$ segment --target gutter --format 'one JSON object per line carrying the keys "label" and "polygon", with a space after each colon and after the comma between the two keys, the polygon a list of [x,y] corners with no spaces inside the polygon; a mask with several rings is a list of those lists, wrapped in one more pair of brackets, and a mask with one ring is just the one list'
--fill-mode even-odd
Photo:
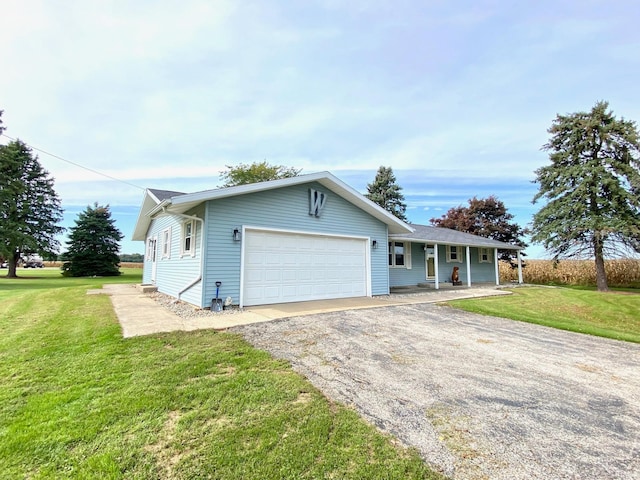
{"label": "gutter", "polygon": [[177,299],[180,300],[180,298],[183,293],[202,281],[203,276],[204,260],[204,220],[196,216],[193,216],[180,213],[166,212],[166,205],[162,205],[162,213],[159,215],[174,215],[186,219],[195,221],[200,222],[201,228],[201,252],[200,267],[198,276],[186,286],[178,292]]}

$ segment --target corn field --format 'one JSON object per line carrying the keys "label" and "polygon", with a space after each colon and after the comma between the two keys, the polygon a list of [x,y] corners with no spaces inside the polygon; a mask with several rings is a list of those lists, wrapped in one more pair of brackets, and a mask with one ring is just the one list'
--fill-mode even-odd
{"label": "corn field", "polygon": [[[562,260],[555,264],[553,260],[526,260],[523,270],[523,282],[534,284],[553,284],[591,286],[596,284],[595,265],[594,260]],[[631,287],[640,288],[640,260],[629,259],[605,260],[605,267],[609,287]],[[518,278],[517,269],[512,269],[508,263],[500,262],[499,269],[501,283],[517,282]]]}

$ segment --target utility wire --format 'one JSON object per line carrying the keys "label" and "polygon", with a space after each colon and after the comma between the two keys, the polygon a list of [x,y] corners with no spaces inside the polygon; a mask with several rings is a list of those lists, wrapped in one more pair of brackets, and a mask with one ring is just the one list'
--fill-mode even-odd
{"label": "utility wire", "polygon": [[[61,157],[36,147],[23,142],[32,149],[55,158],[78,167],[99,175],[118,182],[137,188],[141,190],[145,190],[144,188],[126,181],[117,178],[98,171],[74,162]],[[17,140],[3,133],[0,135],[5,137],[13,141]]]}

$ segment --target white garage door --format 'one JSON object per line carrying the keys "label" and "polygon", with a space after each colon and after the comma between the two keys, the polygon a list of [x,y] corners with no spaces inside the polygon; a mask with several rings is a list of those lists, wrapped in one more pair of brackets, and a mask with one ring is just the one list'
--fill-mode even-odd
{"label": "white garage door", "polygon": [[247,230],[245,234],[243,305],[255,305],[362,296],[367,296],[367,266],[366,251],[367,241],[362,239]]}

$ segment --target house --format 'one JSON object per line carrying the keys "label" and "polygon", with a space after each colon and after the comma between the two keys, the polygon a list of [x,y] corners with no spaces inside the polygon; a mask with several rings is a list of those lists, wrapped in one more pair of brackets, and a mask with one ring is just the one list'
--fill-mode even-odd
{"label": "house", "polygon": [[216,282],[220,282],[220,297],[231,297],[233,304],[242,306],[388,294],[391,287],[432,282],[435,288],[448,281],[452,264],[460,267],[460,277],[468,286],[473,282],[498,282],[496,248],[520,250],[514,246],[446,229],[406,224],[328,172],[322,172],[283,179],[192,193],[146,189],[132,239],[146,241],[143,283],[155,285],[159,291],[200,307],[209,307],[216,294]]}

